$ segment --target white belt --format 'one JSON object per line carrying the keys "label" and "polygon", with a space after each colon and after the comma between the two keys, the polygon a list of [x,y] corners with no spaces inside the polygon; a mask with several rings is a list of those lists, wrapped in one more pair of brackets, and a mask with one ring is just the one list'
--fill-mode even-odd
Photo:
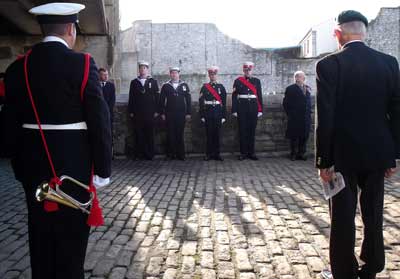
{"label": "white belt", "polygon": [[218,101],[214,100],[215,101],[204,101],[204,104],[209,105],[218,105],[222,104]]}
{"label": "white belt", "polygon": [[[41,125],[42,130],[87,130],[87,126],[86,122],[77,122],[79,123],[63,124],[58,125],[56,124],[41,124]],[[39,126],[36,124],[26,124],[26,123],[22,125],[23,128],[30,129],[39,129]]]}
{"label": "white belt", "polygon": [[253,95],[238,95],[238,98],[245,99],[254,99],[258,97],[254,95]]}

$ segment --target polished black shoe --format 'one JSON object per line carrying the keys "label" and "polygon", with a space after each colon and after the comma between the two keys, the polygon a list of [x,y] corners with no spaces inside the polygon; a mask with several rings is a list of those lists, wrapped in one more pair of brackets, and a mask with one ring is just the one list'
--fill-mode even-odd
{"label": "polished black shoe", "polygon": [[302,155],[300,154],[296,156],[296,160],[301,160],[306,161],[307,159],[305,155]]}
{"label": "polished black shoe", "polygon": [[204,161],[207,161],[211,160],[211,157],[207,155],[204,157]]}
{"label": "polished black shoe", "polygon": [[224,161],[224,159],[219,155],[215,156],[214,155],[214,160],[219,161]]}
{"label": "polished black shoe", "polygon": [[254,160],[254,161],[259,160],[257,156],[254,154],[252,154],[248,156],[249,159]]}
{"label": "polished black shoe", "polygon": [[239,155],[238,158],[238,160],[242,161],[246,159],[247,158],[243,155]]}
{"label": "polished black shoe", "polygon": [[184,157],[177,157],[177,159],[181,161],[185,161],[187,159]]}

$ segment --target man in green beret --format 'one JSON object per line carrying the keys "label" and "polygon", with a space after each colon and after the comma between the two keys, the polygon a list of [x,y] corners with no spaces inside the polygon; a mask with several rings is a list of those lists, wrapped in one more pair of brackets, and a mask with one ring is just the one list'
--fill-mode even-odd
{"label": "man in green beret", "polygon": [[[366,46],[364,42],[368,21],[359,11],[343,11],[338,18],[338,24],[334,31],[341,50],[320,60],[316,65],[317,79],[316,109],[317,113],[316,144],[316,165],[323,181],[330,182],[334,177],[334,172],[339,172],[343,175],[346,187],[330,199],[331,219],[330,248],[330,261],[333,279],[375,279],[377,273],[384,269],[385,261],[382,223],[383,219],[384,179],[392,176],[396,169],[396,159],[400,159],[400,78],[398,61],[393,57],[379,52]],[[354,252],[355,242],[355,218],[358,200],[359,200],[364,230],[360,258],[364,264],[359,264]]]}

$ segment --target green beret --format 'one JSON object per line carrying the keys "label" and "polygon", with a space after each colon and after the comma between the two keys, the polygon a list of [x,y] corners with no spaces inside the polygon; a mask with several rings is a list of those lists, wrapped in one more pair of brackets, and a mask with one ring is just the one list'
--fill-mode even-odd
{"label": "green beret", "polygon": [[368,21],[366,17],[359,12],[354,10],[347,10],[340,13],[337,19],[337,21],[339,25],[347,22],[358,21],[360,21],[364,23],[367,28],[368,26]]}

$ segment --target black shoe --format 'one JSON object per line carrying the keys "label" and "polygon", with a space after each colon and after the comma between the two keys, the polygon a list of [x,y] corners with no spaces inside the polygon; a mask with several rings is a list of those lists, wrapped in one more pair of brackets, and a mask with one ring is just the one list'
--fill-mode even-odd
{"label": "black shoe", "polygon": [[296,155],[295,154],[291,154],[290,156],[290,160],[293,161],[297,160],[296,159]]}
{"label": "black shoe", "polygon": [[358,273],[359,278],[362,279],[376,279],[376,273],[372,273],[368,272],[364,269],[361,268]]}
{"label": "black shoe", "polygon": [[224,161],[224,160],[220,155],[216,155],[215,157],[214,155],[214,159],[217,161]]}
{"label": "black shoe", "polygon": [[243,155],[239,155],[238,157],[238,161],[239,159],[241,161],[246,159],[247,158]]}
{"label": "black shoe", "polygon": [[208,161],[212,159],[211,158],[209,155],[207,155],[204,157],[204,161]]}
{"label": "black shoe", "polygon": [[185,161],[187,159],[184,157],[179,157],[181,156],[177,157],[177,159],[181,161]]}
{"label": "black shoe", "polygon": [[300,154],[296,156],[296,160],[301,160],[306,161],[307,159],[305,155]]}
{"label": "black shoe", "polygon": [[248,155],[248,158],[255,161],[258,160],[259,160],[257,156],[254,154],[250,154],[252,155]]}

